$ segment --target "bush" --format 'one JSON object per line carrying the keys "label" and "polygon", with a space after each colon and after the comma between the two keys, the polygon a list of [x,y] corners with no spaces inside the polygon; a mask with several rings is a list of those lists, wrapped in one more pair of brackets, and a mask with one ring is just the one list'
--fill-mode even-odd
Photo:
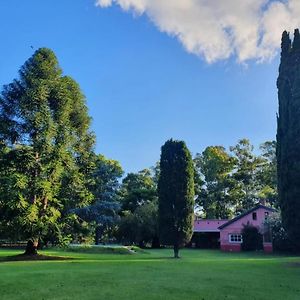
{"label": "bush", "polygon": [[134,213],[128,211],[124,211],[121,220],[119,224],[119,228],[117,232],[117,238],[119,242],[126,244],[136,244],[142,247],[152,244],[152,246],[157,246],[159,247],[157,221],[157,204],[150,202],[151,203],[146,203],[140,206],[135,209]]}
{"label": "bush", "polygon": [[267,226],[270,228],[271,232],[273,245],[273,249],[276,251],[286,252],[290,252],[294,250],[293,244],[292,243],[288,236],[287,232],[286,231],[283,227],[281,218],[280,213],[273,213],[265,222],[265,226]]}
{"label": "bush", "polygon": [[243,241],[242,244],[242,250],[245,251],[251,251],[262,250],[263,248],[263,237],[262,235],[256,227],[248,223],[247,225],[244,225],[242,232]]}

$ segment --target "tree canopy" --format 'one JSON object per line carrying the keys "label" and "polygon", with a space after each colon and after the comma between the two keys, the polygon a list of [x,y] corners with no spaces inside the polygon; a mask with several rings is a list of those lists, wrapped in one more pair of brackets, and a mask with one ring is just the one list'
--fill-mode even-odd
{"label": "tree canopy", "polygon": [[90,159],[94,143],[94,136],[90,129],[90,122],[84,97],[77,83],[71,78],[63,75],[55,55],[50,49],[41,48],[32,55],[19,70],[19,78],[14,80],[11,84],[4,86],[0,100],[0,141],[4,148],[2,152],[1,167],[4,175],[1,179],[7,184],[0,196],[7,217],[6,224],[8,228],[18,228],[22,238],[28,238],[36,245],[38,240],[52,228],[56,226],[63,213],[64,207],[80,205],[91,202],[92,195],[87,188],[87,175],[89,171]]}
{"label": "tree canopy", "polygon": [[281,47],[281,59],[277,84],[278,89],[279,111],[277,122],[277,157],[278,193],[282,214],[282,218],[283,224],[290,238],[293,242],[296,249],[300,250],[300,157],[300,100],[300,73],[299,30],[295,29],[294,38],[292,43],[287,31],[283,32]]}
{"label": "tree canopy", "polygon": [[185,143],[181,141],[168,140],[161,148],[160,169],[160,174],[158,184],[159,206],[159,227],[160,241],[166,245],[172,245],[174,248],[174,257],[178,259],[179,248],[189,242],[193,231],[194,209],[194,169],[192,157]]}
{"label": "tree canopy", "polygon": [[207,218],[225,219],[232,215],[231,207],[235,204],[231,202],[229,191],[232,184],[232,179],[231,174],[234,168],[235,162],[234,158],[226,152],[225,148],[221,146],[209,146],[204,150],[202,154],[197,154],[194,160],[196,171],[200,173],[203,177],[203,184],[205,187],[199,196],[198,203],[202,206]]}
{"label": "tree canopy", "polygon": [[134,212],[136,208],[146,203],[156,201],[157,197],[156,184],[152,175],[151,171],[149,169],[145,169],[136,173],[128,173],[126,177],[123,179],[121,187],[119,194],[122,205],[123,210],[128,210]]}

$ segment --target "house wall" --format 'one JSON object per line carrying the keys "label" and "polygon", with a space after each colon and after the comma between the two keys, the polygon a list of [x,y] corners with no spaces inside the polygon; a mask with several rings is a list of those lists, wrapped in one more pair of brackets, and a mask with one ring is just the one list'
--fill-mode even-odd
{"label": "house wall", "polygon": [[[252,212],[233,223],[220,230],[220,242],[221,250],[228,251],[240,251],[241,249],[241,243],[234,242],[230,242],[229,237],[230,234],[241,234],[241,233],[243,226],[247,224],[248,222],[254,226],[258,227],[261,231],[262,230],[262,226],[265,219],[265,212],[271,213],[271,212],[263,208],[257,208],[256,210]],[[266,252],[272,252],[272,244],[270,243],[265,243],[264,246]],[[257,218],[256,220],[253,220],[253,212],[256,212]]]}

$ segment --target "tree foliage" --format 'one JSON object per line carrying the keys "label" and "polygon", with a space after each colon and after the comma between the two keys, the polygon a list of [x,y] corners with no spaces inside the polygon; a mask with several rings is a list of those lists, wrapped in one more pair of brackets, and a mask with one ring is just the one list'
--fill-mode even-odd
{"label": "tree foliage", "polygon": [[232,191],[232,196],[236,198],[237,204],[236,211],[239,212],[250,209],[252,207],[260,200],[258,195],[260,190],[257,179],[257,175],[262,163],[261,157],[257,156],[253,153],[254,148],[248,139],[242,139],[234,146],[230,147],[230,150],[234,156],[236,160],[235,171],[234,169],[233,178],[236,183],[234,188]]}
{"label": "tree foliage", "polygon": [[149,202],[137,207],[133,213],[130,211],[124,211],[119,225],[119,229],[117,233],[118,239],[122,242],[126,244],[137,244],[141,247],[143,247],[150,243],[151,243],[152,247],[159,247],[158,236],[158,209],[157,202]]}
{"label": "tree foliage", "polygon": [[119,194],[122,205],[122,210],[134,212],[136,208],[146,203],[152,202],[157,200],[157,186],[155,182],[152,174],[149,169],[145,169],[136,173],[128,173],[126,177],[123,179]]}
{"label": "tree foliage", "polygon": [[277,158],[278,180],[278,193],[282,214],[283,225],[289,235],[295,242],[295,248],[300,250],[300,157],[300,89],[300,63],[299,40],[299,29],[295,30],[293,44],[286,30],[282,36],[282,44],[281,59],[277,84],[278,89],[279,111],[277,129]]}
{"label": "tree foliage", "polygon": [[118,161],[106,158],[104,155],[97,155],[95,159],[95,167],[92,173],[93,182],[92,189],[93,194],[96,201],[117,201],[117,195],[120,185],[119,180],[123,174],[122,167]]}
{"label": "tree foliage", "polygon": [[203,208],[206,218],[229,218],[232,213],[231,209],[234,203],[232,203],[229,192],[232,185],[232,181],[231,174],[233,170],[235,162],[234,158],[227,153],[224,147],[220,146],[209,146],[204,150],[202,154],[197,154],[194,160],[197,173],[203,175],[203,181],[202,183],[204,187],[200,193],[198,202]]}
{"label": "tree foliage", "polygon": [[244,225],[241,234],[242,232],[243,241],[241,246],[243,251],[251,251],[262,250],[263,248],[263,237],[261,233],[259,232],[258,228],[250,224],[246,224],[247,225]]}
{"label": "tree foliage", "polygon": [[277,191],[277,170],[276,147],[276,141],[267,141],[260,145],[261,155],[260,154],[261,163],[256,177],[257,179],[257,184],[260,190],[258,194],[258,198],[266,201],[270,205],[279,208],[278,198]]}
{"label": "tree foliage", "polygon": [[[96,244],[108,234],[111,235],[111,232],[114,228],[119,220],[119,213],[121,206],[118,200],[119,180],[123,173],[122,167],[119,162],[105,157],[104,155],[94,155],[94,167],[91,174],[92,178],[92,182],[90,187],[93,194],[94,199],[91,205],[86,206],[72,210],[80,219],[90,224],[91,229],[94,233],[95,238],[94,239]],[[83,221],[79,224],[86,225]]]}
{"label": "tree foliage", "polygon": [[223,146],[208,146],[201,154],[197,154],[194,160],[196,174],[195,179],[195,190],[197,197],[196,201],[201,209],[202,217],[219,219],[224,218],[229,218],[252,207],[258,202],[263,200],[268,204],[277,207],[277,195],[276,190],[277,186],[276,169],[276,157],[275,152],[276,142],[272,141],[267,141],[260,146],[260,154],[255,154],[253,145],[246,139],[242,139],[234,146],[230,147],[229,152]]}
{"label": "tree foliage", "polygon": [[82,208],[75,209],[75,213],[82,219],[87,222],[91,223],[95,223],[95,243],[98,244],[101,237],[110,229],[115,226],[119,219],[118,213],[120,209],[120,205],[118,202],[106,201],[98,201],[92,205],[86,206]]}
{"label": "tree foliage", "polygon": [[0,195],[2,207],[6,212],[6,227],[11,228],[19,228],[21,237],[30,239],[36,244],[37,240],[44,236],[57,225],[59,219],[63,217],[64,208],[87,204],[92,200],[92,195],[88,189],[88,178],[94,141],[94,137],[90,130],[90,120],[84,98],[77,83],[71,77],[63,76],[54,53],[49,49],[41,48],[22,66],[19,72],[19,78],[3,88],[0,103],[0,140],[5,149],[2,153],[1,164],[2,174],[1,179],[6,187],[2,189]]}
{"label": "tree foliage", "polygon": [[273,213],[272,215],[267,218],[265,222],[265,226],[270,230],[271,234],[271,238],[274,251],[278,251],[291,252],[295,249],[294,248],[293,240],[289,238],[287,231],[284,229],[280,213]]}
{"label": "tree foliage", "polygon": [[174,256],[178,258],[179,247],[189,242],[192,235],[194,211],[194,168],[191,155],[185,143],[181,141],[168,140],[162,147],[161,151],[160,168],[160,175],[158,183],[159,207],[159,231],[162,244],[174,246]]}

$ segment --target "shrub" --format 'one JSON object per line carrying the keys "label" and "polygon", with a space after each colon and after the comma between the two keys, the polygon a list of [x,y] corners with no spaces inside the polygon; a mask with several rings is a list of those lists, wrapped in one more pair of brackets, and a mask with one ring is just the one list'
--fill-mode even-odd
{"label": "shrub", "polygon": [[263,237],[262,235],[256,227],[248,223],[247,225],[244,225],[242,232],[243,241],[242,244],[242,250],[245,251],[251,251],[262,250],[263,248]]}
{"label": "shrub", "polygon": [[159,247],[159,241],[156,241],[158,236],[157,216],[158,211],[157,203],[149,202],[151,203],[145,203],[141,205],[135,209],[134,213],[128,211],[124,211],[119,226],[117,233],[117,237],[120,242],[126,244],[136,244],[141,247],[145,247],[150,244],[155,245],[155,241]]}
{"label": "shrub", "polygon": [[293,251],[294,248],[292,243],[286,231],[283,227],[280,213],[273,213],[265,222],[265,226],[267,226],[270,228],[271,232],[273,245],[273,249],[276,251],[289,252]]}

